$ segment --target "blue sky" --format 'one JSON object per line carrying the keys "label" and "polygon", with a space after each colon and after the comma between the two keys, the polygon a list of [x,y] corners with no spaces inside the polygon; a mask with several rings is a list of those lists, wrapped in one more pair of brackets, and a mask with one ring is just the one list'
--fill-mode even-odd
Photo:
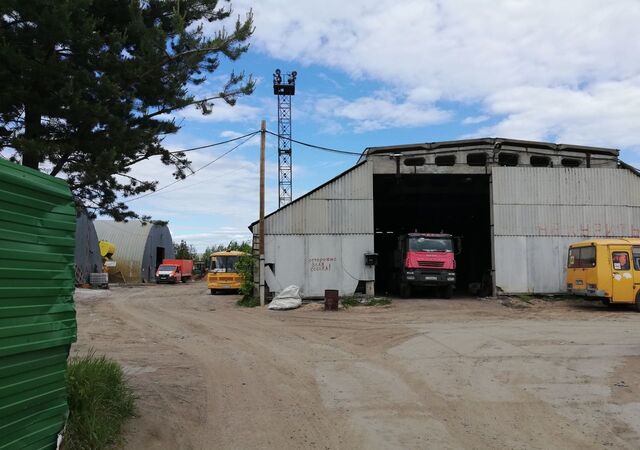
{"label": "blue sky", "polygon": [[[504,0],[336,1],[232,1],[235,14],[243,15],[252,7],[256,29],[249,52],[234,63],[227,63],[195,92],[205,94],[217,91],[229,69],[253,74],[258,83],[254,95],[240,99],[234,108],[218,104],[207,117],[192,108],[175,114],[183,128],[164,142],[174,150],[221,141],[259,129],[261,119],[267,120],[268,129],[277,133],[277,104],[272,88],[273,70],[298,71],[293,107],[292,138],[318,145],[359,152],[365,147],[493,136],[619,148],[623,160],[640,167],[640,60],[637,56],[640,39],[640,3],[636,0],[576,0],[552,1]],[[259,140],[257,136],[227,156],[193,176],[158,193],[129,203],[136,212],[169,221],[174,240],[184,239],[202,251],[207,245],[250,238],[247,225],[258,216],[258,170]],[[293,196],[298,197],[353,165],[355,157],[313,150],[293,144]],[[267,136],[267,212],[277,208],[277,143],[275,137]],[[171,171],[156,161],[147,161],[134,168],[134,175],[160,180],[160,187],[172,182]],[[231,148],[235,143],[190,153],[194,168],[200,167]]]}

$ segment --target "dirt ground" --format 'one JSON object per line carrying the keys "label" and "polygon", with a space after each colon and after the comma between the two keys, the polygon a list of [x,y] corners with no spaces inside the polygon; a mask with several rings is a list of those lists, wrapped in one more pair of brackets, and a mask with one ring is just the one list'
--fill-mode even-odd
{"label": "dirt ground", "polygon": [[389,307],[361,307],[326,313],[315,303],[294,311],[282,312],[235,307],[236,296],[210,296],[202,281],[185,285],[114,287],[110,291],[77,290],[79,338],[72,352],[84,353],[91,348],[122,362],[138,395],[138,415],[127,429],[128,449],[384,449],[391,448],[478,449],[482,448],[535,449],[640,448],[640,314],[625,308],[611,309],[592,303],[461,299],[445,300],[395,300]]}

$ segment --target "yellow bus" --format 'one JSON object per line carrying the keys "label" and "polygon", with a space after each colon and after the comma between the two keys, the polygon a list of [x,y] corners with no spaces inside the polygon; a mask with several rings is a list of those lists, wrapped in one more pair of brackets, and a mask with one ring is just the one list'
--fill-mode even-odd
{"label": "yellow bus", "polygon": [[579,242],[571,245],[568,254],[566,284],[568,292],[590,298],[600,300],[605,304],[628,304],[635,305],[636,309],[640,312],[640,239],[597,239]]}
{"label": "yellow bus", "polygon": [[240,251],[220,251],[211,253],[209,261],[207,280],[207,285],[212,295],[219,291],[235,291],[239,290],[243,281],[242,275],[237,272],[236,265],[240,257],[247,254]]}

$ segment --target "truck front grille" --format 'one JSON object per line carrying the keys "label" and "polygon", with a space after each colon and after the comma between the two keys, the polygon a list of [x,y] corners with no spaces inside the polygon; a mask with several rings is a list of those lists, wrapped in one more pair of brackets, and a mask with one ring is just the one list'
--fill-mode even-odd
{"label": "truck front grille", "polygon": [[421,267],[442,267],[444,266],[444,262],[440,261],[418,261],[418,265]]}

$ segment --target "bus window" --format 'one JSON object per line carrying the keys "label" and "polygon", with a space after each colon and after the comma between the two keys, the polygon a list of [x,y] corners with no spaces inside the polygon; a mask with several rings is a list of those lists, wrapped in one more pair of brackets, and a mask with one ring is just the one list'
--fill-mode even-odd
{"label": "bus window", "polygon": [[627,252],[612,252],[612,256],[613,268],[615,270],[630,270],[630,264],[629,257]]}

